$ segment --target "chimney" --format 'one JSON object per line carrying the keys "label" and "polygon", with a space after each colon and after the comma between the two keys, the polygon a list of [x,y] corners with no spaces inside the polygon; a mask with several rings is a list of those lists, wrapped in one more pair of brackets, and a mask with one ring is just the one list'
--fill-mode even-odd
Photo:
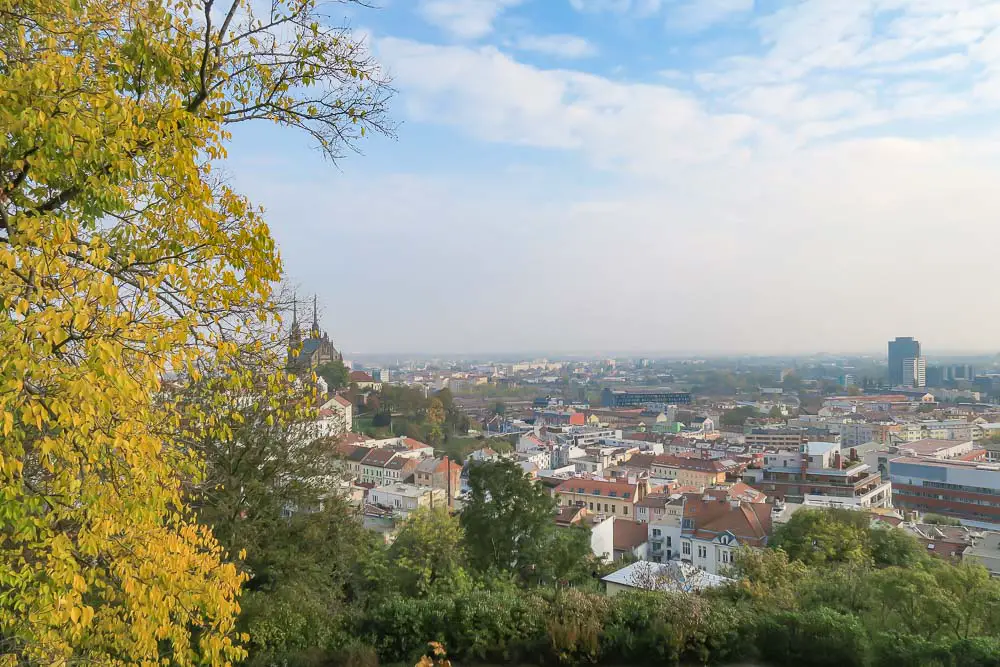
{"label": "chimney", "polygon": [[841,455],[838,451],[834,456],[834,460],[833,464],[834,468],[839,470],[842,469],[842,460]]}

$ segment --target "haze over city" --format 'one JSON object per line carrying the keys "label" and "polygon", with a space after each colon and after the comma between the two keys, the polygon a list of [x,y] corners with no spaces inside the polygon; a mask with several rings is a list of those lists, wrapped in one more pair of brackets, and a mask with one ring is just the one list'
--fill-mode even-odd
{"label": "haze over city", "polygon": [[423,0],[383,2],[378,10],[330,4],[326,11],[368,35],[369,46],[393,77],[396,139],[374,138],[332,170],[306,139],[263,124],[237,128],[229,162],[234,182],[265,207],[291,279],[326,305],[324,324],[348,351],[590,351],[750,352],[879,351],[886,336],[918,330],[929,350],[993,350],[997,303],[987,289],[996,271],[985,250],[997,246],[997,108],[1000,101],[1000,11],[995,4],[970,0],[774,3],[724,0],[674,1]]}

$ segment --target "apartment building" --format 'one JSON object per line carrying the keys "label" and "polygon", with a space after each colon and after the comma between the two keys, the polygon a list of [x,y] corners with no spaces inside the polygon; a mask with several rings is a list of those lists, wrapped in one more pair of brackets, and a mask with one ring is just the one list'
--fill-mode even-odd
{"label": "apartment building", "polygon": [[716,459],[687,458],[674,455],[664,454],[656,457],[653,461],[651,468],[651,473],[654,478],[670,480],[675,480],[682,486],[701,488],[723,484],[726,480],[726,466]]}
{"label": "apartment building", "polygon": [[892,499],[891,484],[883,480],[881,474],[860,460],[844,460],[837,443],[811,442],[800,446],[799,452],[781,452],[764,454],[764,468],[748,472],[746,478],[749,483],[769,496],[791,502],[819,506],[841,507],[855,509],[889,507]]}
{"label": "apartment building", "polygon": [[590,511],[596,513],[610,514],[630,519],[636,516],[635,505],[647,495],[649,488],[647,479],[640,479],[633,482],[578,478],[571,478],[558,485],[554,491],[559,505],[585,507]]}

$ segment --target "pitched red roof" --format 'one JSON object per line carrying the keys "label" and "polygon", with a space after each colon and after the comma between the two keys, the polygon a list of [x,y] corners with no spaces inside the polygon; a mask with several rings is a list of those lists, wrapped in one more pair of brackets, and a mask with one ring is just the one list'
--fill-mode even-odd
{"label": "pitched red roof", "polygon": [[352,405],[351,401],[340,395],[338,395],[333,398],[337,403],[344,407],[347,407]]}
{"label": "pitched red roof", "polygon": [[617,550],[631,550],[648,541],[648,528],[646,524],[626,519],[622,519],[616,518],[613,524],[613,548]]}
{"label": "pitched red roof", "polygon": [[366,372],[362,371],[352,371],[349,375],[349,381],[354,383],[369,382],[374,382],[374,380],[370,374]]}
{"label": "pitched red roof", "polygon": [[624,498],[631,501],[635,500],[637,496],[637,484],[631,484],[627,482],[615,482],[611,481],[577,478],[571,478],[558,485],[555,489],[556,493],[569,493],[593,495],[597,497],[609,497]]}

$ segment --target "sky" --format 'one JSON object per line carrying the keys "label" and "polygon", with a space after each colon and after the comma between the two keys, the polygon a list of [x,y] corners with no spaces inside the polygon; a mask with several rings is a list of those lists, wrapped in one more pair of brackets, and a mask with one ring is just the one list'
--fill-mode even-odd
{"label": "sky", "polygon": [[914,335],[928,351],[996,351],[1000,344],[1000,1],[991,0],[379,0],[374,9],[332,3],[325,10],[361,35],[393,80],[396,138],[371,137],[337,165],[324,161],[307,136],[261,124],[237,128],[227,167],[236,186],[264,208],[290,279],[304,295],[319,294],[324,328],[347,353],[548,352],[772,353],[884,351],[886,339]]}

